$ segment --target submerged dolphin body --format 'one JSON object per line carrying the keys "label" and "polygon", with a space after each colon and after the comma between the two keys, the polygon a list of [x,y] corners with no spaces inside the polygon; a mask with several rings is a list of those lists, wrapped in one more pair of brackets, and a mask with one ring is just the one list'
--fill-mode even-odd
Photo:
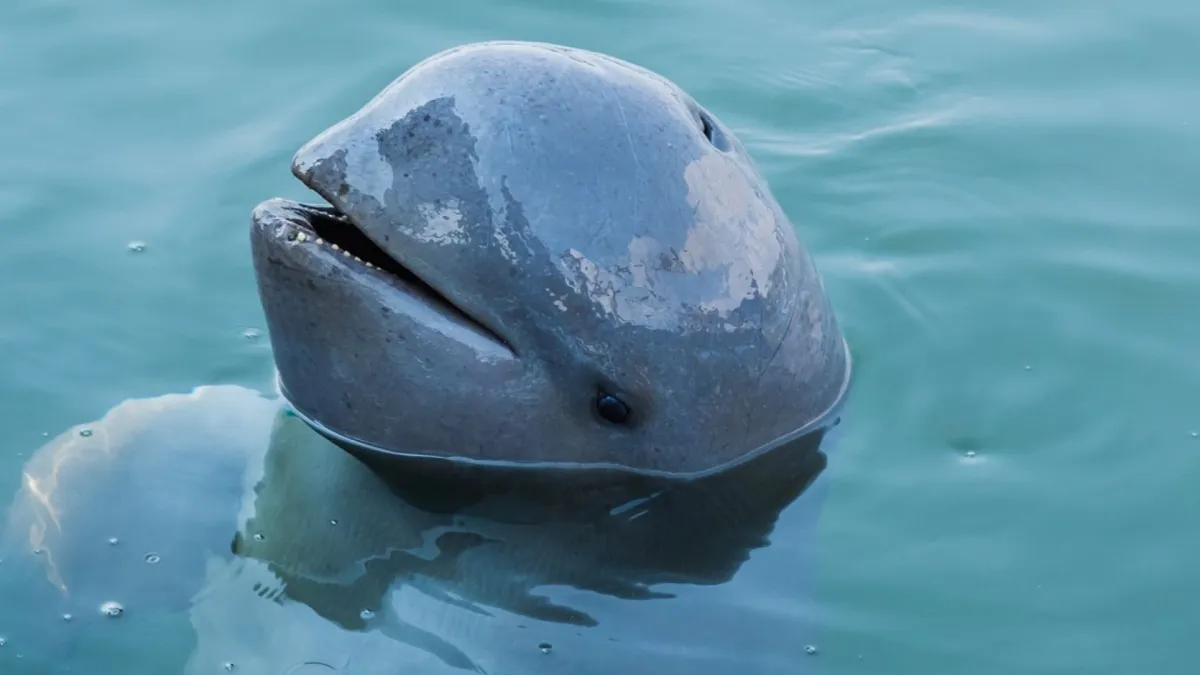
{"label": "submerged dolphin body", "polygon": [[308,423],[344,448],[372,459],[416,454],[484,465],[616,468],[641,474],[698,475],[724,468],[827,422],[849,387],[849,355],[815,266],[745,149],[727,127],[671,81],[635,65],[594,52],[541,43],[487,42],[444,51],[407,70],[364,107],[300,148],[292,164],[296,176],[330,203],[320,208],[272,198],[254,209],[251,239],[257,279],[283,393]]}
{"label": "submerged dolphin body", "polygon": [[[223,386],[121,403],[81,435],[73,428],[31,455],[0,539],[0,581],[7,601],[0,609],[0,673],[119,672],[194,675],[231,671],[245,675],[360,675],[488,673],[779,674],[802,672],[806,644],[814,641],[811,595],[815,526],[824,491],[825,456],[839,428],[822,428],[725,471],[699,479],[636,478],[623,471],[503,471],[419,458],[392,463],[391,471],[373,470],[312,431],[282,402],[239,387]],[[123,615],[109,619],[99,609],[109,600],[121,603]]]}

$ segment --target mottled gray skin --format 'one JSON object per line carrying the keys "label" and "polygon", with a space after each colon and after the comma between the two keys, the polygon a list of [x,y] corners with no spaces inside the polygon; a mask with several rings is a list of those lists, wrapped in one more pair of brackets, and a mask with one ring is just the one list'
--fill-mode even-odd
{"label": "mottled gray skin", "polygon": [[[727,127],[673,83],[647,70],[605,55],[548,44],[492,42],[464,46],[434,55],[403,74],[358,112],[308,142],[294,157],[293,172],[387,252],[466,314],[459,314],[413,286],[316,241],[305,209],[285,200],[269,200],[255,208],[251,238],[257,277],[283,393],[310,424],[348,449],[367,455],[419,454],[474,462],[615,467],[635,472],[694,475],[726,467],[823,419],[842,400],[851,374],[848,353],[816,268],[747,152]],[[620,396],[632,409],[627,424],[613,424],[597,416],[595,402],[600,391]]]}

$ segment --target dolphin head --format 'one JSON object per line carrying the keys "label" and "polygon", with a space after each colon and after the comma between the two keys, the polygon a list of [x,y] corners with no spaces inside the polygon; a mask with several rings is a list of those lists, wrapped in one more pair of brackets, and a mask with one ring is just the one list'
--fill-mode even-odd
{"label": "dolphin head", "polygon": [[750,157],[730,129],[673,83],[641,67],[599,53],[540,43],[486,41],[441,52],[412,67],[356,112],[304,145],[293,158],[292,173],[329,203],[318,207],[272,198],[254,209],[251,239],[256,275],[283,395],[308,424],[344,448],[365,457],[430,456],[481,464],[602,467],[679,476],[713,472],[828,421],[849,388],[849,355],[816,268]]}

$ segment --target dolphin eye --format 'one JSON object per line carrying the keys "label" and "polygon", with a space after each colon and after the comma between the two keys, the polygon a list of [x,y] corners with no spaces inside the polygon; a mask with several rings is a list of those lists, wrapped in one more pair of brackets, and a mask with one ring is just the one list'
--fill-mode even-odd
{"label": "dolphin eye", "polygon": [[630,416],[630,410],[627,404],[615,396],[607,393],[601,392],[596,401],[596,409],[601,418],[612,424],[625,424]]}

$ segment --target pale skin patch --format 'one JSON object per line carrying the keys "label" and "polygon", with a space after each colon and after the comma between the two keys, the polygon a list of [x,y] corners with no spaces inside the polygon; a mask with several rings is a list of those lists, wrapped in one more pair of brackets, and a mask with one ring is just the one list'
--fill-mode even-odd
{"label": "pale skin patch", "polygon": [[568,308],[562,299],[566,296],[557,296],[551,289],[547,288],[546,291],[549,296],[554,299],[553,303],[556,308],[563,312],[567,312]]}
{"label": "pale skin patch", "polygon": [[517,256],[504,232],[500,229],[496,229],[493,234],[494,240],[500,245],[501,255],[510,262],[518,262]]}
{"label": "pale skin patch", "polygon": [[[709,299],[704,308],[718,311],[723,315],[738,308],[744,300],[769,293],[771,286],[771,275],[783,255],[782,244],[775,235],[776,224],[774,214],[737,169],[720,155],[708,154],[690,164],[685,171],[685,179],[689,189],[687,199],[696,211],[696,225],[689,231],[679,258],[688,271],[724,270],[726,275],[726,295]],[[730,256],[730,251],[739,251],[739,256]],[[713,190],[711,186],[722,186],[721,190]]]}
{"label": "pale skin patch", "polygon": [[464,243],[467,238],[464,226],[464,220],[458,200],[450,200],[447,204],[440,206],[430,203],[426,203],[418,205],[418,211],[424,221],[424,227],[418,232],[413,232],[413,237],[419,241],[444,245]]}
{"label": "pale skin patch", "polygon": [[772,276],[784,256],[784,243],[777,234],[777,215],[735,164],[720,154],[707,154],[688,165],[684,175],[688,186],[687,198],[695,213],[695,225],[688,230],[681,250],[675,252],[653,237],[639,236],[629,241],[627,257],[617,265],[600,265],[574,248],[562,257],[568,282],[576,293],[588,296],[602,312],[633,324],[659,329],[672,329],[677,323],[669,318],[681,302],[691,302],[703,310],[727,318],[748,300],[771,294]]}

